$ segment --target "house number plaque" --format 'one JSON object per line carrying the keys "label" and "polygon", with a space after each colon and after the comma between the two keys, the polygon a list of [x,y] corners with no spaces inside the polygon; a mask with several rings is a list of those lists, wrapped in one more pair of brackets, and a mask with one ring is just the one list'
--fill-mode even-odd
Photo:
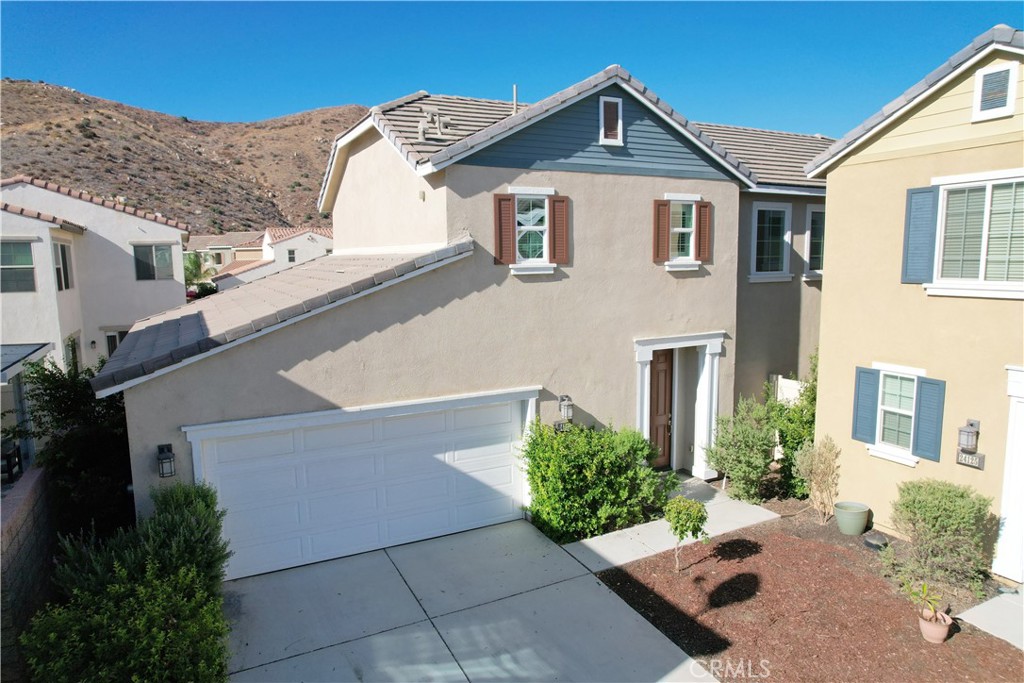
{"label": "house number plaque", "polygon": [[984,454],[972,454],[961,452],[957,452],[956,463],[962,465],[980,470],[984,470],[985,458]]}

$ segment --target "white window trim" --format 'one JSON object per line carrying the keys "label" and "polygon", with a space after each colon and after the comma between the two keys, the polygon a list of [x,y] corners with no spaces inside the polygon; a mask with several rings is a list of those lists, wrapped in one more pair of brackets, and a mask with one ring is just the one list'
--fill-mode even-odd
{"label": "white window trim", "polygon": [[148,247],[152,249],[153,257],[154,278],[138,279],[138,270],[135,271],[135,282],[147,282],[172,281],[176,279],[174,261],[174,252],[172,248],[170,252],[171,262],[171,275],[168,277],[160,277],[158,268],[156,264],[156,253],[155,249],[158,247],[173,247],[177,243],[159,242],[128,242],[132,247],[132,257],[135,258],[134,249],[140,247]]}
{"label": "white window trim", "polygon": [[556,194],[555,188],[545,187],[519,186],[508,185],[507,194],[518,195],[539,195],[552,196]]}
{"label": "white window trim", "polygon": [[[909,449],[904,450],[892,445],[883,443],[878,439],[882,428],[881,415],[881,397],[882,387],[881,374],[890,374],[915,377],[915,395],[916,393],[916,378],[928,376],[926,370],[922,368],[879,362],[872,362],[872,369],[879,370],[879,394],[876,407],[876,429],[875,444],[867,444],[867,451],[871,456],[890,461],[913,468],[917,466],[920,458],[911,454]],[[915,409],[916,407],[916,394],[915,396]]]}
{"label": "white window trim", "polygon": [[550,263],[544,263],[522,262],[524,263],[510,264],[509,266],[511,274],[516,275],[542,275],[553,274],[555,270],[555,265]]}
{"label": "white window trim", "polygon": [[[794,278],[790,272],[790,253],[792,241],[792,204],[775,202],[754,202],[752,206],[751,227],[751,235],[750,274],[748,281],[752,283],[758,282],[777,282],[790,281]],[[757,253],[757,233],[758,215],[761,210],[782,210],[785,215],[785,226],[783,240],[783,266],[781,271],[761,272],[756,271]]]}
{"label": "white window trim", "polygon": [[815,212],[825,213],[825,205],[819,204],[815,204],[806,206],[806,220],[804,252],[804,269],[803,280],[807,281],[812,280],[820,280],[823,275],[823,269],[810,269],[812,238],[812,217]]}
{"label": "white window trim", "polygon": [[[600,96],[599,101],[599,144],[613,146],[624,146],[623,133],[622,106],[622,98],[614,97]],[[604,118],[605,102],[613,102],[617,104],[617,123],[618,139],[609,139],[604,136],[605,126]]]}
{"label": "white window trim", "polygon": [[[554,265],[550,260],[550,232],[551,228],[550,221],[550,203],[547,198],[554,194],[553,190],[550,195],[546,193],[513,193],[513,232],[513,248],[517,263],[510,264],[510,269],[513,275],[549,274],[554,272]],[[541,258],[521,259],[518,246],[520,230],[517,223],[518,207],[519,198],[530,199],[543,199],[545,207],[545,222],[543,234],[543,249]],[[530,188],[515,188],[519,189],[532,189]]]}
{"label": "white window trim", "polygon": [[[974,91],[972,99],[972,122],[981,122],[1011,116],[1015,113],[1016,95],[1019,66],[1017,62],[1000,62],[979,70],[975,74]],[[994,73],[1009,70],[1007,94],[1007,100],[1004,106],[985,111],[981,111],[981,101],[984,76]]]}
{"label": "white window trim", "polygon": [[700,200],[698,195],[692,195],[665,193],[665,199],[670,202],[669,219],[669,253],[673,252],[673,235],[678,234],[676,229],[671,223],[671,204],[688,204],[692,207],[691,212],[691,226],[689,230],[691,236],[689,255],[671,257],[666,261],[665,268],[667,272],[697,270],[701,264],[695,259],[694,250],[697,232],[697,212],[695,204]]}
{"label": "white window trim", "polygon": [[669,201],[690,202],[698,202],[702,201],[702,195],[698,194],[682,193],[675,193],[665,192],[662,199]]}
{"label": "white window trim", "polygon": [[33,286],[31,290],[14,290],[3,293],[7,294],[21,294],[36,293],[38,290],[38,283],[35,277],[35,271],[37,266],[35,250],[31,247],[31,242],[42,241],[42,238],[34,237],[18,238],[13,236],[9,237],[5,236],[1,241],[4,243],[24,243],[29,244],[29,254],[33,264],[27,265],[8,265],[2,266],[3,269],[18,270],[28,270],[33,272]]}
{"label": "white window trim", "polygon": [[[74,268],[72,264],[72,245],[68,242],[57,240],[52,240],[53,247],[54,273],[57,279],[56,288],[58,292],[68,291],[74,289]],[[67,287],[64,287],[62,278],[56,274],[59,270],[62,276],[64,272],[64,265],[61,256],[61,251],[66,249],[67,260],[69,268],[69,272],[67,277],[68,283]]]}
{"label": "white window trim", "polygon": [[[937,209],[936,238],[932,282],[922,285],[927,295],[932,296],[1024,300],[1024,283],[982,280],[985,270],[989,229],[992,187],[996,184],[1024,182],[1024,167],[994,172],[932,178],[932,185],[939,185],[939,205]],[[945,214],[948,191],[979,186],[986,187],[986,196],[983,223],[984,229],[981,248],[981,261],[979,265],[979,280],[969,280],[958,278],[944,279],[940,277],[945,227]]]}

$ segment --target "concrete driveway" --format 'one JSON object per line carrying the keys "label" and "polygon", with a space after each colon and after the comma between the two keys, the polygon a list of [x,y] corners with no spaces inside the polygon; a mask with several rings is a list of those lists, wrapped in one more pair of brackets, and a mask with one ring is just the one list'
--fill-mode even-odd
{"label": "concrete driveway", "polygon": [[444,537],[225,583],[225,610],[231,623],[231,681],[596,681],[715,680],[710,674],[612,593],[579,562],[523,520]]}

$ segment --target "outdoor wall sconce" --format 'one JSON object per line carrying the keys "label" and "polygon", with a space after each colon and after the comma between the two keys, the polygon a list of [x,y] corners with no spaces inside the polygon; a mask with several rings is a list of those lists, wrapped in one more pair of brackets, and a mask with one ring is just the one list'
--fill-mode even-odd
{"label": "outdoor wall sconce", "polygon": [[159,476],[163,478],[175,476],[175,455],[170,444],[162,444],[158,446],[158,452],[157,456]]}
{"label": "outdoor wall sconce", "polygon": [[574,405],[570,396],[566,395],[560,395],[558,405],[560,414],[562,419],[554,423],[554,427],[557,432],[566,431],[572,423]]}
{"label": "outdoor wall sconce", "polygon": [[973,454],[977,452],[980,429],[980,421],[968,419],[966,425],[958,429],[958,446],[959,450],[965,453]]}

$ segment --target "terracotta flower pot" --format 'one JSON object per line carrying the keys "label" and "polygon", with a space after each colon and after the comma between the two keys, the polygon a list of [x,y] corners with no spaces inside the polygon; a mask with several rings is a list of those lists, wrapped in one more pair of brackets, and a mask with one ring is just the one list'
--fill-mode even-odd
{"label": "terracotta flower pot", "polygon": [[943,643],[947,638],[953,620],[949,615],[943,612],[935,612],[936,620],[932,621],[932,612],[928,609],[922,609],[919,614],[919,624],[921,632],[926,641],[933,643]]}

